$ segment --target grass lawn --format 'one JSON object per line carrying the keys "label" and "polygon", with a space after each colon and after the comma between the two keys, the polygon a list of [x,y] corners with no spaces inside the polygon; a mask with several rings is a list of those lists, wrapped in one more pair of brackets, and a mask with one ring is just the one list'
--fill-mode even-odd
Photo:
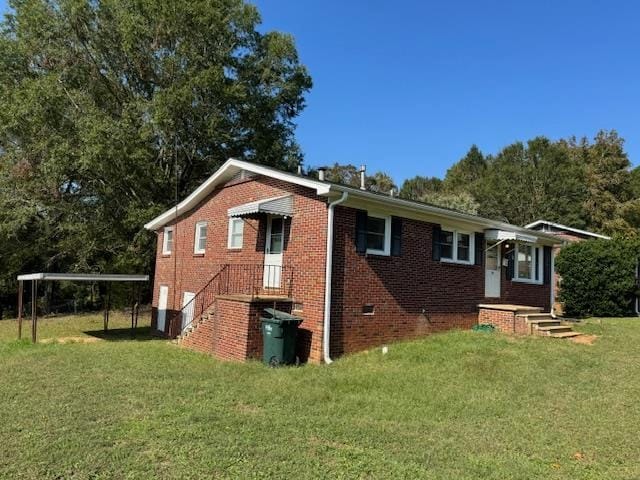
{"label": "grass lawn", "polygon": [[[141,334],[133,341],[121,334],[114,341],[34,345],[15,341],[15,322],[0,321],[0,478],[182,478],[285,478],[590,479],[640,479],[640,319],[606,319],[602,326],[595,320],[578,328],[601,336],[591,347],[561,340],[465,332],[438,334],[420,341],[392,345],[387,356],[377,350],[344,358],[331,365],[271,370],[255,362],[246,364],[224,363]],[[93,336],[82,332],[102,329],[100,316],[43,321],[41,336]],[[112,324],[127,328],[128,318],[112,319]]]}

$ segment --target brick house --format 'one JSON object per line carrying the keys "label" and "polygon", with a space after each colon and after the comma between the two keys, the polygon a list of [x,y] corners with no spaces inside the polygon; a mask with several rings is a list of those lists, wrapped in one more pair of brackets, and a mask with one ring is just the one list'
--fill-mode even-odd
{"label": "brick house", "polygon": [[561,242],[555,236],[500,222],[383,194],[328,182],[321,171],[317,179],[238,160],[230,159],[186,199],[145,225],[146,229],[157,232],[157,253],[153,301],[153,329],[169,337],[178,337],[183,345],[227,359],[259,358],[261,354],[260,312],[265,308],[274,306],[302,317],[298,353],[302,360],[331,362],[331,357],[453,328],[469,328],[478,322],[479,304],[524,304],[548,311],[553,303],[553,246]]}
{"label": "brick house", "polygon": [[[599,239],[610,240],[610,237],[593,232],[583,230],[557,223],[541,219],[526,225],[525,228],[553,235],[562,240],[562,243],[555,246],[553,251],[554,255],[558,254],[561,248],[567,244],[588,240]],[[557,295],[560,290],[561,277],[555,271],[554,276],[554,288]],[[559,302],[555,302],[553,308],[556,313],[562,314],[563,310],[563,305]]]}

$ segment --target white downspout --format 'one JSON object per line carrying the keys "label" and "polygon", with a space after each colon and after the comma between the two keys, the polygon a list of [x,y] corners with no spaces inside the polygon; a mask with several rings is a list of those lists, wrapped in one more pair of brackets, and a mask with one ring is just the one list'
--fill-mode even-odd
{"label": "white downspout", "polygon": [[332,287],[331,289],[332,275],[333,239],[334,223],[334,208],[348,199],[348,192],[343,192],[341,197],[328,205],[327,224],[327,228],[325,282],[324,314],[323,331],[323,356],[325,364],[330,364],[333,362],[330,356],[330,316]]}

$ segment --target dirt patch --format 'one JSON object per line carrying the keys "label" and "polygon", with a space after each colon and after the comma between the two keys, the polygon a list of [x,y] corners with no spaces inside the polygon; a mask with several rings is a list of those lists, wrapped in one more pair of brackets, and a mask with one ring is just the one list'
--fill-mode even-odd
{"label": "dirt patch", "polygon": [[581,336],[572,337],[570,340],[575,343],[587,345],[593,345],[597,339],[599,337],[595,335],[579,335]]}
{"label": "dirt patch", "polygon": [[39,343],[47,344],[56,343],[94,343],[99,342],[104,340],[96,337],[88,337],[72,336],[70,337],[49,338],[40,340]]}

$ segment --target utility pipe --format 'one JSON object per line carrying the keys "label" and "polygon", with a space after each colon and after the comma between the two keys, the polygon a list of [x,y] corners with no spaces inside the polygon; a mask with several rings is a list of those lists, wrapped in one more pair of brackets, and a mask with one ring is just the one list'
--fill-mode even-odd
{"label": "utility pipe", "polygon": [[330,315],[332,290],[331,286],[332,280],[332,268],[333,246],[334,241],[333,237],[334,227],[334,208],[348,199],[348,192],[343,192],[341,197],[328,205],[327,226],[325,282],[324,314],[323,333],[323,356],[325,364],[330,364],[333,362],[330,356]]}

